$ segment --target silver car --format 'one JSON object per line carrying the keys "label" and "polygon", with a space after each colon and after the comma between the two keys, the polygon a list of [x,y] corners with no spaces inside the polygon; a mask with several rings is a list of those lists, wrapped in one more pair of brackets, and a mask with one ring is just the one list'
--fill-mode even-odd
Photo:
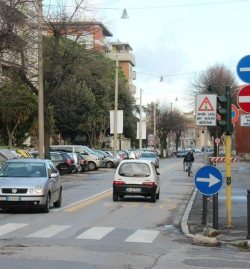
{"label": "silver car", "polygon": [[138,159],[141,160],[149,160],[153,162],[156,168],[159,168],[159,157],[153,152],[142,152]]}
{"label": "silver car", "polygon": [[0,209],[15,208],[29,208],[40,209],[42,213],[48,213],[50,209],[50,204],[53,203],[54,207],[60,207],[62,200],[62,188],[60,176],[58,169],[54,165],[52,161],[42,159],[23,158],[19,159],[8,160],[3,166],[0,171]]}
{"label": "silver car", "polygon": [[103,167],[109,168],[113,168],[118,166],[120,162],[120,159],[116,158],[118,157],[112,156],[111,156],[107,153],[101,150],[94,150],[95,153],[102,158],[103,158],[104,164],[103,162]]}

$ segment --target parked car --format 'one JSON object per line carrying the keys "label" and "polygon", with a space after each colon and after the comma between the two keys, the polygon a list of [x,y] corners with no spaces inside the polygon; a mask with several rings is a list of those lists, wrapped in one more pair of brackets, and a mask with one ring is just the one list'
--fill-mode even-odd
{"label": "parked car", "polygon": [[142,152],[138,159],[141,160],[151,160],[154,164],[156,168],[159,168],[159,157],[153,152]]}
{"label": "parked car", "polygon": [[185,157],[186,155],[189,151],[190,150],[182,149],[180,150],[178,150],[176,154],[177,159],[178,158],[181,157]]}
{"label": "parked car", "polygon": [[119,150],[116,152],[120,154],[118,155],[122,155],[123,157],[123,159],[129,159],[129,154],[124,150]]}
{"label": "parked car", "polygon": [[16,151],[19,155],[20,153],[22,157],[25,158],[33,158],[33,155],[27,150],[21,149],[17,149]]}
{"label": "parked car", "polygon": [[79,164],[79,168],[78,172],[82,172],[86,170],[88,167],[88,163],[87,158],[79,153],[75,153],[77,154],[78,161],[80,165]]}
{"label": "parked car", "polygon": [[76,166],[75,170],[72,171],[72,173],[76,173],[81,169],[80,166],[80,162],[79,164],[77,153],[67,153],[70,157],[71,155],[72,160],[73,158],[74,163]]}
{"label": "parked car", "polygon": [[105,152],[101,150],[96,150],[93,152],[96,152],[99,156],[103,158],[104,162],[103,167],[110,168],[112,168],[117,167],[120,161],[121,160],[114,156],[111,156]]}
{"label": "parked car", "polygon": [[56,166],[60,173],[60,175],[66,174],[70,174],[76,171],[76,165],[74,161],[70,155],[65,152],[50,152],[50,157],[55,166]]}
{"label": "parked car", "polygon": [[[124,160],[124,156],[122,155],[120,154],[122,153],[117,152],[117,156],[116,156],[120,161],[123,160]],[[113,150],[102,150],[111,156],[114,156],[114,154]]]}
{"label": "parked car", "polygon": [[54,207],[60,207],[62,200],[62,188],[60,175],[58,170],[52,162],[53,161],[33,158],[20,158],[9,160],[4,164],[0,171],[0,209],[17,208],[33,208],[37,209],[40,208],[42,213],[48,213],[50,209],[50,204],[53,203]]}
{"label": "parked car", "polygon": [[15,154],[9,150],[4,148],[0,148],[0,167],[8,160],[12,159],[16,159],[18,158],[16,154]]}
{"label": "parked car", "polygon": [[201,153],[201,148],[197,147],[195,149],[194,147],[194,152],[197,153]]}
{"label": "parked car", "polygon": [[150,197],[152,203],[156,203],[156,199],[159,199],[160,193],[160,180],[159,175],[153,162],[149,160],[125,160],[121,162],[116,170],[113,183],[113,201],[118,201],[118,198],[123,198],[128,195],[133,196],[139,196]]}
{"label": "parked car", "polygon": [[129,159],[136,159],[136,156],[135,152],[131,150],[127,150],[126,152],[128,153],[129,157]]}
{"label": "parked car", "polygon": [[99,169],[100,165],[101,165],[101,161],[99,157],[95,155],[93,151],[89,148],[85,146],[77,145],[51,145],[50,148],[50,150],[54,152],[58,151],[62,152],[61,151],[69,153],[79,153],[83,155],[87,158],[88,162],[88,170],[92,171],[95,170]]}

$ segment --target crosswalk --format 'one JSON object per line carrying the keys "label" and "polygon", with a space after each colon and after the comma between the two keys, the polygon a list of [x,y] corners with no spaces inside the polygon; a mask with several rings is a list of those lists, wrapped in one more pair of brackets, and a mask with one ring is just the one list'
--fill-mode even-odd
{"label": "crosswalk", "polygon": [[[27,223],[8,223],[0,226],[0,239],[11,237],[13,233],[18,236],[24,238],[41,238],[64,237],[63,235],[66,230],[69,230],[74,227],[67,225],[50,225],[37,230],[27,234],[27,231],[33,230],[31,224]],[[80,240],[100,240],[108,236],[112,235],[113,231],[119,229],[114,227],[91,227],[86,230],[80,234],[76,234],[75,239]],[[156,238],[160,232],[155,230],[144,230],[136,229],[138,230],[131,229],[129,230],[130,236],[123,238],[124,242],[137,243],[152,243]]]}

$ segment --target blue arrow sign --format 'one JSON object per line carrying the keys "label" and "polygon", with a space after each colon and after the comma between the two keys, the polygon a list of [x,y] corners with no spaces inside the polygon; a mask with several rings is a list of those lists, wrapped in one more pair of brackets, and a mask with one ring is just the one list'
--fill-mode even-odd
{"label": "blue arrow sign", "polygon": [[248,55],[244,56],[238,63],[237,68],[237,73],[240,79],[245,82],[249,84],[250,84],[250,55]]}
{"label": "blue arrow sign", "polygon": [[205,195],[213,195],[215,194],[221,189],[223,180],[222,175],[218,169],[212,166],[205,166],[200,169],[197,172],[194,179],[196,187],[199,191],[200,192]]}

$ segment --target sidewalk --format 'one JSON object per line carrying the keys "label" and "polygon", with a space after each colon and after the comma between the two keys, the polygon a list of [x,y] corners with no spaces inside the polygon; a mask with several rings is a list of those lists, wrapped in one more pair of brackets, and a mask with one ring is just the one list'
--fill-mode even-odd
{"label": "sidewalk", "polygon": [[[250,189],[250,162],[240,162],[237,170],[231,172],[231,177],[232,181],[231,188],[231,201],[232,227],[227,227],[227,209],[225,169],[221,168],[219,169],[223,177],[223,183],[222,187],[218,193],[218,230],[222,233],[216,237],[220,241],[230,242],[242,240],[246,240],[248,232],[247,221],[247,190]],[[184,215],[182,223],[182,232],[190,236],[194,236],[196,234],[202,234],[203,230],[207,225],[201,223],[204,222],[202,213],[203,207],[203,195],[195,188]],[[208,198],[207,206],[208,210],[207,217],[209,227],[213,228],[213,196],[207,196]]]}

